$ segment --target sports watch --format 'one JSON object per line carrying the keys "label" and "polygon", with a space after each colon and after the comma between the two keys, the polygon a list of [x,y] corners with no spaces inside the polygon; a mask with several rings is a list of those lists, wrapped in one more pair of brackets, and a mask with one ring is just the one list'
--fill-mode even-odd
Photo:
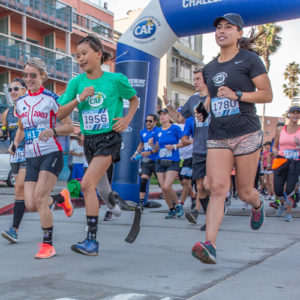
{"label": "sports watch", "polygon": [[237,97],[237,101],[240,101],[243,93],[242,91],[236,91],[235,94],[236,94],[238,98]]}

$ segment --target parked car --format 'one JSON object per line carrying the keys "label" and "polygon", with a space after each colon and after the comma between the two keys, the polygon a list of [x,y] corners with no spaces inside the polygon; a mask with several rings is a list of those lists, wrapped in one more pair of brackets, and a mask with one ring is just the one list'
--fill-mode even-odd
{"label": "parked car", "polygon": [[8,140],[4,141],[0,140],[0,181],[5,181],[9,187],[14,187],[15,185],[15,179],[12,173],[10,165],[10,156],[8,152],[9,145],[9,141]]}

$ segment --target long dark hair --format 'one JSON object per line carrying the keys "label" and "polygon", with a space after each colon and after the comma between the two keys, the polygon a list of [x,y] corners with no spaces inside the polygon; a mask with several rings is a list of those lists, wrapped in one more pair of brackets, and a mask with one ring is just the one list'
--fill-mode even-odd
{"label": "long dark hair", "polygon": [[258,39],[262,37],[261,36],[265,34],[265,31],[263,31],[259,33],[256,34],[255,31],[255,27],[252,27],[250,31],[249,37],[242,37],[238,42],[238,47],[241,49],[245,49],[254,52],[259,55],[259,53],[256,49],[256,44],[255,44]]}
{"label": "long dark hair", "polygon": [[94,35],[93,34],[89,34],[89,35],[80,40],[77,44],[77,46],[83,43],[87,43],[95,52],[97,52],[101,51],[103,54],[103,46],[99,38],[98,38]]}

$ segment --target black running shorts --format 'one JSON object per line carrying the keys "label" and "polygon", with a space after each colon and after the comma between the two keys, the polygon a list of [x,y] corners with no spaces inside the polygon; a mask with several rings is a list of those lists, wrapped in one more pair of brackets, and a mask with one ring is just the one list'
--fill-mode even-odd
{"label": "black running shorts", "polygon": [[112,161],[117,163],[120,159],[120,151],[122,140],[121,134],[114,131],[100,134],[90,135],[85,135],[84,140],[84,150],[86,159],[89,165],[93,157],[100,156],[112,156]]}
{"label": "black running shorts", "polygon": [[26,172],[25,181],[30,181],[37,182],[38,180],[40,170],[41,171],[47,171],[53,174],[57,177],[58,177],[63,167],[64,162],[63,161],[63,156],[62,151],[58,151],[36,157],[28,158],[26,158]]}

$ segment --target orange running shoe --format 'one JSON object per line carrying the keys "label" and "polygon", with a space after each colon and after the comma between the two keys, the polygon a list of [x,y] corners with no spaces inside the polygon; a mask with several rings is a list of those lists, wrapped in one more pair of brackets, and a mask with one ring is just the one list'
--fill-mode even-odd
{"label": "orange running shoe", "polygon": [[64,199],[64,202],[62,203],[57,203],[57,205],[63,209],[67,217],[71,217],[73,213],[73,205],[72,205],[70,193],[68,189],[63,189],[60,193],[60,195],[62,195]]}
{"label": "orange running shoe", "polygon": [[39,251],[35,256],[36,259],[42,259],[49,258],[56,255],[56,252],[53,246],[49,244],[45,243],[41,243],[37,246],[39,246]]}

